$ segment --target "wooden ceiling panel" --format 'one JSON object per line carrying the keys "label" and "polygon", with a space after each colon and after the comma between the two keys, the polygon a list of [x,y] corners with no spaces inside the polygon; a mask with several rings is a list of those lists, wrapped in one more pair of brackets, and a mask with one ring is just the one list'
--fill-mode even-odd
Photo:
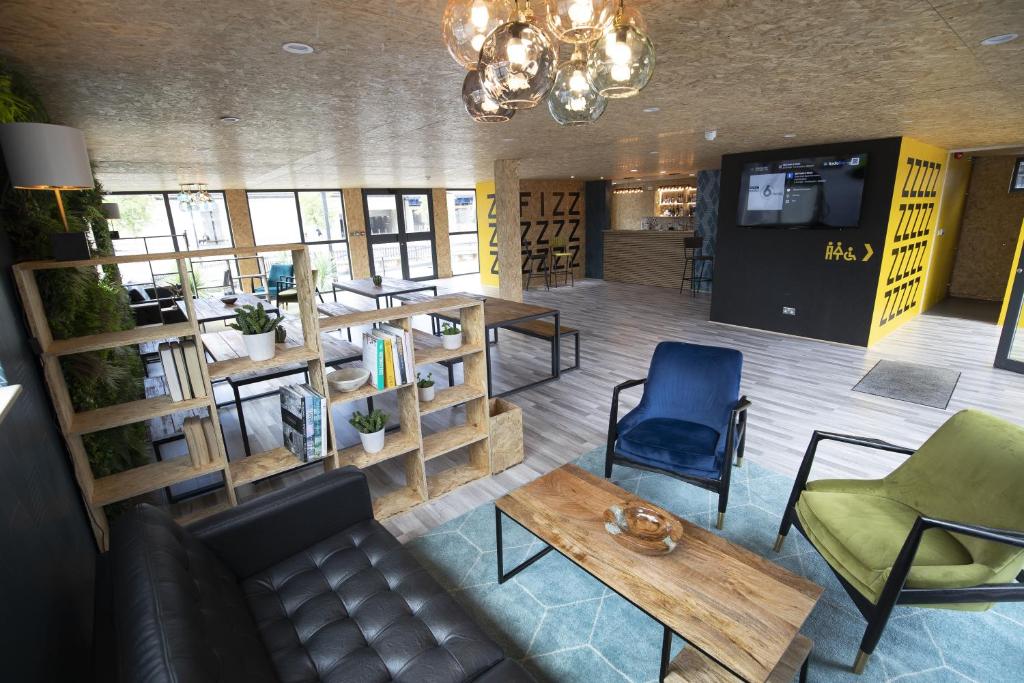
{"label": "wooden ceiling panel", "polygon": [[[723,153],[850,139],[907,134],[943,147],[960,148],[1024,143],[1024,39],[994,48],[979,45],[989,35],[1024,30],[1024,4],[1018,0],[768,0],[755,5],[737,0],[634,0],[647,18],[658,54],[653,83],[636,99],[613,101],[602,119],[586,129],[559,129],[543,108],[518,113],[508,124],[474,124],[464,113],[458,93],[464,73],[449,57],[439,37],[443,0],[248,0],[187,0],[169,5],[155,0],[82,0],[70,11],[56,0],[6,0],[0,7],[0,55],[25,72],[38,87],[54,120],[83,128],[100,177],[110,189],[175,188],[178,182],[205,181],[216,187],[457,186],[490,176],[495,158],[521,158],[523,177],[650,177],[716,167]],[[302,57],[281,52],[285,41],[309,42],[318,52]],[[217,120],[226,114],[242,117],[240,125],[223,125]],[[705,127],[719,130],[716,142],[704,140]]]}

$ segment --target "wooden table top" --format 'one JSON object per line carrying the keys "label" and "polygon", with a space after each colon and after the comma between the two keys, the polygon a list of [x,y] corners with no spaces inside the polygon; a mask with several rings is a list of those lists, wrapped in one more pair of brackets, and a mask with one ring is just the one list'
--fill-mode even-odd
{"label": "wooden table top", "polygon": [[[477,299],[484,303],[485,328],[499,327],[513,321],[534,316],[553,315],[558,309],[507,300],[501,298],[461,292],[450,292],[438,296],[460,296]],[[399,295],[398,299],[405,302],[414,303],[430,301],[436,298],[429,294],[414,293]],[[438,315],[443,319],[458,322],[458,317],[445,315]]]}
{"label": "wooden table top", "polygon": [[[271,305],[267,300],[248,293],[239,293],[237,301],[233,304],[229,305],[221,301],[219,297],[202,297],[193,299],[197,320],[201,323],[227,319],[235,317],[239,308],[245,305],[255,306],[261,302],[268,312],[278,311],[277,307]],[[180,299],[177,304],[182,313],[186,313],[185,302]]]}
{"label": "wooden table top", "polygon": [[603,510],[636,496],[570,463],[498,499],[496,506],[592,575],[666,625],[677,634],[748,681],[766,681],[796,637],[821,594],[822,588],[707,530],[681,519],[684,535],[675,551],[665,556],[649,557],[636,554],[619,545],[604,528]]}
{"label": "wooden table top", "polygon": [[436,286],[432,284],[408,280],[384,278],[380,287],[374,285],[371,278],[361,279],[334,283],[334,289],[347,291],[373,298],[416,291],[431,290]]}
{"label": "wooden table top", "polygon": [[329,317],[333,317],[355,313],[359,312],[363,312],[363,309],[354,308],[338,302],[332,302],[328,301],[317,305],[318,312]]}

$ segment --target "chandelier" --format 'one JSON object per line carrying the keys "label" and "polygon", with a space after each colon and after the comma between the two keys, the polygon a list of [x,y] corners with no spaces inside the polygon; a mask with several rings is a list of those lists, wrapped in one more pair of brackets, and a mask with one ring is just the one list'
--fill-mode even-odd
{"label": "chandelier", "polygon": [[189,183],[180,185],[177,199],[180,211],[208,211],[212,210],[213,204],[213,200],[208,190],[208,185],[201,183]]}
{"label": "chandelier", "polygon": [[[470,71],[463,84],[462,96],[468,114],[478,122],[507,122],[517,110],[535,107],[546,98],[551,117],[563,127],[593,123],[604,113],[608,99],[632,97],[640,92],[652,79],[655,61],[654,48],[646,32],[646,21],[638,11],[625,5],[625,0],[542,0],[544,16],[535,19],[531,0],[448,0],[442,23],[443,40],[455,61]],[[572,56],[559,67],[559,49],[562,42],[572,47]]]}

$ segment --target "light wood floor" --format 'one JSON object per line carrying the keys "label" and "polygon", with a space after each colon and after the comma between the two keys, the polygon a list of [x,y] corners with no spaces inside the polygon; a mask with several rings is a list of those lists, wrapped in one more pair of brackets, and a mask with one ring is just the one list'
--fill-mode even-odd
{"label": "light wood floor", "polygon": [[[747,460],[779,472],[794,475],[812,431],[818,429],[872,436],[915,447],[956,411],[973,406],[1024,425],[1024,376],[992,368],[999,330],[983,313],[973,316],[970,304],[955,302],[914,320],[869,350],[708,322],[709,297],[660,288],[586,280],[571,288],[527,291],[525,301],[561,308],[563,323],[582,330],[582,369],[564,374],[561,380],[513,395],[510,400],[523,407],[526,462],[499,475],[470,484],[441,499],[389,520],[386,525],[403,540],[416,536],[605,443],[611,388],[622,380],[644,376],[651,353],[660,340],[680,340],[738,348],[744,354],[743,391],[752,400],[747,445]],[[852,392],[851,388],[881,359],[916,362],[959,370],[963,374],[947,411]],[[546,343],[505,332],[492,352],[497,390],[542,376],[548,367]],[[813,476],[872,477],[884,475],[901,461],[900,456],[830,445],[821,449]],[[255,453],[280,440],[276,397],[246,403],[246,415]],[[221,410],[231,454],[241,453],[233,407]],[[455,291],[481,291],[475,275],[440,282],[442,287]],[[396,472],[379,467],[369,474],[375,490],[390,487]],[[347,414],[335,413],[337,424],[345,425],[339,438],[344,446],[358,439],[347,425]],[[427,424],[433,430],[462,418],[441,413]],[[639,390],[631,390],[623,402],[623,412],[639,400]],[[433,373],[445,385],[443,367]],[[315,476],[313,468],[296,476]]]}

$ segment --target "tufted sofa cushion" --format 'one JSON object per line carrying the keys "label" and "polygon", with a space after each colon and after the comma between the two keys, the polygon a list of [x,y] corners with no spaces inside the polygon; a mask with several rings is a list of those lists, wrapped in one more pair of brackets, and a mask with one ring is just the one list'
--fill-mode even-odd
{"label": "tufted sofa cushion", "polygon": [[[367,519],[246,580],[241,585],[280,680],[286,683],[338,682],[347,681],[426,683],[473,680],[503,662],[503,653],[465,614],[444,590],[378,522]],[[515,667],[514,680],[526,680]]]}

